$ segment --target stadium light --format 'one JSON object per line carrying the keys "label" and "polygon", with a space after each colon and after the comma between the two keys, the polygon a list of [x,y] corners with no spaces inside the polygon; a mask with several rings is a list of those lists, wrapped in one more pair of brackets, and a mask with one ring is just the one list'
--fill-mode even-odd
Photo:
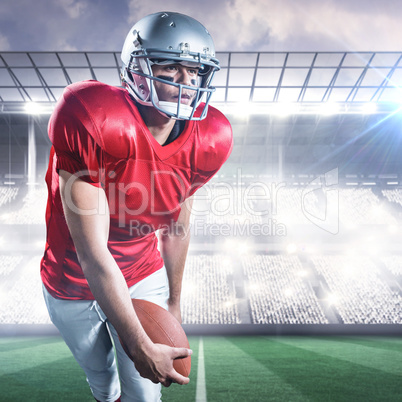
{"label": "stadium light", "polygon": [[248,254],[250,251],[250,247],[248,243],[246,242],[241,242],[238,247],[238,250],[239,254]]}
{"label": "stadium light", "polygon": [[239,116],[247,117],[253,114],[253,105],[249,102],[237,102],[233,107],[236,115]]}
{"label": "stadium light", "polygon": [[183,294],[186,295],[192,295],[196,294],[197,288],[197,284],[194,282],[190,280],[186,280],[186,286],[183,287]]}
{"label": "stadium light", "polygon": [[264,288],[260,283],[252,282],[253,283],[248,283],[245,287],[248,295],[249,294],[259,292],[259,291],[264,290]]}
{"label": "stadium light", "polygon": [[11,214],[9,213],[5,213],[1,215],[0,216],[0,221],[6,222],[11,216]]}
{"label": "stadium light", "polygon": [[227,239],[224,244],[224,247],[226,251],[232,254],[239,255],[243,255],[249,253],[251,248],[249,244],[243,240],[236,239],[234,238],[230,238],[232,239]]}
{"label": "stadium light", "polygon": [[375,103],[371,102],[368,103],[362,106],[362,110],[363,114],[375,114],[377,111],[377,105]]}
{"label": "stadium light", "polygon": [[320,114],[325,115],[332,115],[337,114],[341,112],[340,107],[338,104],[331,102],[325,102],[327,103],[322,103],[319,108],[319,110]]}
{"label": "stadium light", "polygon": [[299,270],[297,273],[298,276],[300,277],[304,277],[308,276],[308,272],[306,270],[302,269],[303,270]]}
{"label": "stadium light", "polygon": [[337,303],[339,299],[337,295],[333,293],[329,294],[328,293],[327,300],[328,304],[331,305],[337,304]]}
{"label": "stadium light", "polygon": [[372,219],[373,218],[377,218],[381,219],[385,213],[384,208],[380,205],[374,205],[369,212]]}
{"label": "stadium light", "polygon": [[26,113],[33,115],[37,115],[42,113],[43,111],[43,110],[42,106],[35,102],[27,102],[25,105],[25,109]]}
{"label": "stadium light", "polygon": [[270,113],[278,116],[288,116],[293,114],[297,114],[299,111],[299,106],[297,103],[285,102],[278,102],[273,105],[270,111]]}
{"label": "stadium light", "polygon": [[224,302],[224,306],[226,309],[231,308],[235,305],[234,301],[233,301],[227,300],[229,301]]}
{"label": "stadium light", "polygon": [[295,253],[298,249],[297,245],[293,243],[290,243],[286,248],[287,252],[290,254],[291,254]]}
{"label": "stadium light", "polygon": [[35,248],[40,250],[44,249],[45,245],[43,240],[38,240],[33,243],[33,244]]}
{"label": "stadium light", "polygon": [[397,225],[389,225],[388,228],[388,232],[391,234],[395,234],[399,232],[399,229]]}

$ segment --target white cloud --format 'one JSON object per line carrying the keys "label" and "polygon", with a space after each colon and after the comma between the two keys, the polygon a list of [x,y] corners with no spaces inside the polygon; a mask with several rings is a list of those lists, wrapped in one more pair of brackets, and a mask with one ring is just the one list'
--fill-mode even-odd
{"label": "white cloud", "polygon": [[75,19],[79,18],[85,11],[87,9],[88,5],[86,2],[77,0],[59,0],[58,2],[59,4],[64,10],[70,18]]}
{"label": "white cloud", "polygon": [[[310,0],[306,1],[284,0],[280,2],[272,0],[255,0],[253,7],[239,0],[235,0],[231,13],[231,19],[238,21],[244,34],[240,36],[244,44],[252,44],[252,38],[258,39],[258,33],[253,28],[254,24],[269,27],[271,47],[289,50],[400,50],[402,42],[402,26],[400,22],[400,13],[386,1],[380,3],[368,2],[359,2],[362,7],[351,7],[346,3],[331,1]],[[229,37],[235,34],[233,29],[227,33]],[[402,11],[399,4],[399,11]]]}
{"label": "white cloud", "polygon": [[[402,48],[402,25],[399,18],[402,13],[402,3],[395,0],[372,1],[356,0],[352,2],[344,0],[281,0],[255,0],[251,3],[243,0],[235,0],[218,2],[205,0],[201,7],[200,2],[183,2],[179,0],[169,2],[170,10],[186,13],[199,20],[210,30],[218,50],[287,50],[291,51],[304,50],[354,50],[397,51]],[[132,23],[150,13],[166,9],[166,1],[154,0],[151,4],[132,0],[129,3],[129,22]]]}
{"label": "white cloud", "polygon": [[[402,25],[399,20],[402,13],[402,2],[398,0],[320,0],[254,0],[250,2],[242,0],[185,0],[154,0],[150,2],[134,0],[122,0],[113,2],[94,0],[62,0],[55,2],[48,0],[38,0],[34,2],[27,0],[6,0],[0,9],[0,24],[2,28],[0,39],[1,49],[20,50],[120,50],[126,34],[134,23],[147,14],[159,11],[175,11],[190,15],[204,24],[211,33],[218,51],[341,51],[348,50],[399,51],[402,47]],[[25,13],[21,14],[19,9],[24,9]]]}
{"label": "white cloud", "polygon": [[7,51],[11,50],[11,47],[9,41],[7,37],[1,34],[0,35],[0,50],[3,51]]}

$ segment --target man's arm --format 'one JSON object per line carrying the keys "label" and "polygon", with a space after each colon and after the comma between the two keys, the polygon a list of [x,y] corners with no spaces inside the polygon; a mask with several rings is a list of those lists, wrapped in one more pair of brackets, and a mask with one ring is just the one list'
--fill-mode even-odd
{"label": "man's arm", "polygon": [[167,387],[172,381],[181,384],[189,383],[189,379],[177,373],[173,368],[173,359],[187,356],[192,352],[184,348],[173,348],[158,344],[153,344],[143,329],[134,310],[126,282],[117,264],[107,247],[110,218],[106,196],[104,190],[96,187],[77,178],[66,171],[59,170],[60,188],[65,216],[77,253],[82,269],[90,287],[91,291],[108,318],[115,328],[126,347],[140,374],[156,383],[160,382]]}
{"label": "man's arm", "polygon": [[183,204],[178,220],[169,230],[161,231],[160,236],[160,247],[162,256],[167,272],[168,277],[170,294],[168,302],[169,311],[181,322],[180,299],[182,284],[183,273],[190,240],[190,219],[193,197],[189,197]]}

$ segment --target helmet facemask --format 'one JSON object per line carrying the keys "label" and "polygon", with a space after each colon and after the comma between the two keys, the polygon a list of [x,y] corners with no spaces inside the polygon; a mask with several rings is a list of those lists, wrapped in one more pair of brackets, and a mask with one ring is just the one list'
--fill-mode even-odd
{"label": "helmet facemask", "polygon": [[[217,68],[192,61],[175,60],[167,55],[167,59],[153,59],[144,55],[139,56],[133,53],[128,66],[123,70],[123,83],[126,87],[131,95],[141,104],[147,106],[152,106],[162,114],[170,118],[182,120],[202,120],[206,116],[210,99],[212,94],[215,90],[210,84]],[[152,68],[153,64],[164,65],[170,65],[179,64],[189,67],[195,67],[199,68],[196,85],[187,85],[160,78],[154,75]],[[155,81],[178,88],[178,102],[169,102],[160,100],[154,84]],[[189,94],[193,94],[193,99],[190,105],[181,102],[180,100],[183,93]],[[203,109],[195,115],[196,110],[203,100],[205,102]]]}

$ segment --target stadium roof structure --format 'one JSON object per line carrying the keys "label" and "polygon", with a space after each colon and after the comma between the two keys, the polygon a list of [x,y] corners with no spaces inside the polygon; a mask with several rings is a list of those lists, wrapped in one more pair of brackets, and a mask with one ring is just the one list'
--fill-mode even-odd
{"label": "stadium roof structure", "polygon": [[[239,106],[244,111],[244,104],[249,103],[254,113],[278,112],[277,104],[284,104],[291,113],[317,111],[311,107],[318,104],[337,104],[339,113],[355,112],[364,104],[376,103],[389,111],[402,101],[401,91],[402,85],[402,52],[222,52],[216,54],[221,64],[221,71],[217,73],[214,84],[217,90],[213,98],[214,104],[224,104],[231,110]],[[41,105],[43,113],[49,113],[65,86],[74,82],[87,79],[94,79],[116,86],[120,86],[120,69],[121,65],[119,52],[0,52],[0,111],[4,113],[26,113],[26,105],[31,102]]]}
{"label": "stadium roof structure", "polygon": [[[402,174],[400,158],[402,143],[399,133],[402,126],[402,52],[218,52],[221,69],[216,75],[214,84],[217,88],[211,102],[229,117],[235,133],[233,153],[224,168],[228,173],[241,166],[245,172],[266,174],[287,175],[297,172],[315,174],[337,168],[345,174]],[[22,153],[27,136],[26,115],[36,115],[35,123],[40,129],[36,139],[38,146],[50,147],[46,132],[47,119],[66,85],[82,80],[93,79],[115,86],[120,86],[120,52],[0,52],[0,142],[6,145],[11,137]]]}

